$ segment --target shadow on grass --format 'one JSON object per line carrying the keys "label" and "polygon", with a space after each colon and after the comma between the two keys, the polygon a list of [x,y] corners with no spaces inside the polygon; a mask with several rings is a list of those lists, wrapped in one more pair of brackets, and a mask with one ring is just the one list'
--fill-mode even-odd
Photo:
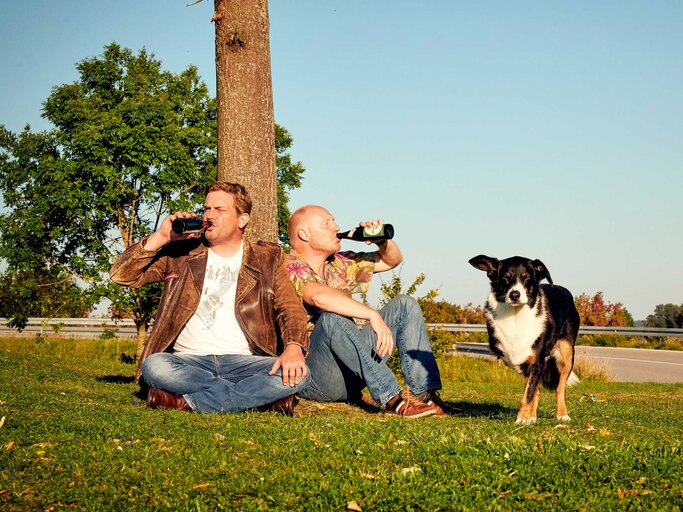
{"label": "shadow on grass", "polygon": [[134,376],[122,375],[108,375],[99,377],[95,378],[99,382],[104,382],[114,384],[130,384],[134,382]]}
{"label": "shadow on grass", "polygon": [[464,413],[457,415],[464,417],[486,417],[493,418],[497,417],[506,418],[510,416],[516,416],[517,412],[517,409],[504,406],[498,404],[486,403],[476,403],[459,401],[461,402],[446,402],[446,404],[462,410]]}
{"label": "shadow on grass", "polygon": [[[353,415],[366,413],[383,418],[382,409],[366,401],[362,403],[332,402],[317,402],[305,400],[300,400],[300,406],[298,409],[301,416],[314,416],[322,414],[330,414]],[[490,403],[476,403],[464,401],[444,401],[447,406],[462,410],[462,413],[454,414],[448,414],[447,416],[455,418],[482,418],[499,419],[505,421],[515,417],[517,413],[517,409]],[[387,419],[394,416],[386,415]]]}

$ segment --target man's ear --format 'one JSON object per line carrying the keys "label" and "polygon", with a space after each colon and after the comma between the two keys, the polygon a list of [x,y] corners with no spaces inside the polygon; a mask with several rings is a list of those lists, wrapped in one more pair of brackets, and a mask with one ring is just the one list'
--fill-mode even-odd
{"label": "man's ear", "polygon": [[250,215],[247,213],[241,213],[238,219],[238,226],[240,229],[244,229],[246,227],[250,220]]}
{"label": "man's ear", "polygon": [[298,238],[302,240],[307,242],[309,241],[309,237],[308,233],[305,229],[301,228],[300,227],[297,231],[297,234]]}

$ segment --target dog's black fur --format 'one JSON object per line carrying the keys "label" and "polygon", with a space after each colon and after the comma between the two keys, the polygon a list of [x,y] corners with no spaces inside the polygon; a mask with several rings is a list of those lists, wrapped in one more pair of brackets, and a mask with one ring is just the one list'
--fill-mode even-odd
{"label": "dog's black fur", "polygon": [[[540,385],[556,390],[558,420],[569,420],[565,400],[565,389],[572,373],[574,361],[574,345],[578,332],[580,320],[572,295],[567,289],[553,284],[547,268],[541,261],[517,256],[501,260],[483,255],[468,260],[472,266],[487,273],[492,288],[484,310],[491,350],[508,365],[524,375],[526,379],[525,389],[516,423],[534,423],[536,419]],[[551,284],[539,284],[545,278]]]}

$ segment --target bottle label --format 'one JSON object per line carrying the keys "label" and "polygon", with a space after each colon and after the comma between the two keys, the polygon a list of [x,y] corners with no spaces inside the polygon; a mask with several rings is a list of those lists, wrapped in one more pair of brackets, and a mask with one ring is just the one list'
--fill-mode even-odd
{"label": "bottle label", "polygon": [[364,234],[367,236],[371,236],[373,237],[378,236],[383,234],[383,225],[379,224],[381,225],[375,225],[369,226],[364,228]]}

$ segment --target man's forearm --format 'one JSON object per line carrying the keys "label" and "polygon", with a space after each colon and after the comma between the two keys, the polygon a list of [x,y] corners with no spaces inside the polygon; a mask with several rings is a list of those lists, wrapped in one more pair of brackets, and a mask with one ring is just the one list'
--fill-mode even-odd
{"label": "man's forearm", "polygon": [[386,242],[378,244],[378,260],[375,266],[375,272],[381,272],[392,269],[399,265],[403,260],[403,256],[401,251],[397,244],[391,240],[386,241]]}
{"label": "man's forearm", "polygon": [[304,301],[316,307],[321,310],[338,314],[344,316],[368,320],[377,312],[372,308],[359,302],[343,292],[323,285],[310,285],[313,289],[304,290]]}

